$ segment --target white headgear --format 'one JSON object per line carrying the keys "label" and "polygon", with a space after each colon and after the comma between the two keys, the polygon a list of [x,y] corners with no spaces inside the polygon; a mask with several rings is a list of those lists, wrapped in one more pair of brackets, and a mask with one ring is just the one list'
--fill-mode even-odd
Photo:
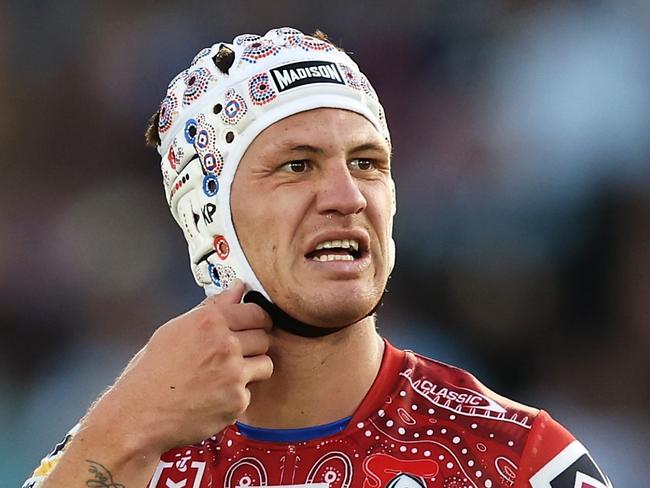
{"label": "white headgear", "polygon": [[[270,300],[249,264],[237,238],[231,216],[230,190],[239,162],[249,145],[261,131],[285,117],[308,110],[322,107],[346,109],[364,115],[390,144],[390,138],[383,111],[373,88],[349,56],[328,42],[306,35],[293,28],[280,28],[269,31],[263,38],[257,35],[240,35],[230,44],[218,43],[199,52],[189,67],[177,75],[170,84],[160,107],[158,129],[160,144],[161,166],[167,199],[173,216],[182,229],[188,244],[192,271],[196,281],[209,295],[218,293],[229,286],[236,277],[241,278],[250,290],[257,291]],[[216,65],[225,49],[234,61],[223,71]]]}

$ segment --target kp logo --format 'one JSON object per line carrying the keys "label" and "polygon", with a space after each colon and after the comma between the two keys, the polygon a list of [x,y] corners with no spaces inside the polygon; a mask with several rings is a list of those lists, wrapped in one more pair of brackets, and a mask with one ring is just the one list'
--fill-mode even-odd
{"label": "kp logo", "polygon": [[612,488],[611,483],[594,462],[586,450],[578,441],[574,441],[530,479],[532,488]]}

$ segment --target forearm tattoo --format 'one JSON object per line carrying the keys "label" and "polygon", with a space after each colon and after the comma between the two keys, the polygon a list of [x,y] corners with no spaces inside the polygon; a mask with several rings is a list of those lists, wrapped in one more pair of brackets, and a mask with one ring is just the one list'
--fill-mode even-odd
{"label": "forearm tattoo", "polygon": [[86,460],[89,464],[88,472],[94,477],[86,481],[86,486],[90,488],[126,488],[124,485],[114,482],[112,475],[108,469],[100,463],[90,460]]}

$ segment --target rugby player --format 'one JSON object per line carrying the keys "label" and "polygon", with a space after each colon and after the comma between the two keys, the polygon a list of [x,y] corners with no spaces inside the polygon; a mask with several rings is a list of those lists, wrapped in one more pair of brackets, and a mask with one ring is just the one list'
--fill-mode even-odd
{"label": "rugby player", "polygon": [[354,62],[322,35],[308,36],[292,28],[279,28],[263,36],[243,35],[203,50],[172,82],[148,130],[148,141],[159,149],[166,197],[172,213],[187,238],[193,275],[208,297],[199,306],[161,326],[115,382],[26,482],[24,488],[121,487],[212,487],[311,486],[319,488],[504,487],[602,488],[612,486],[580,442],[545,412],[519,404],[491,392],[467,372],[392,346],[377,334],[374,315],[394,264],[392,222],[396,207],[391,170],[390,135],[377,94]]}

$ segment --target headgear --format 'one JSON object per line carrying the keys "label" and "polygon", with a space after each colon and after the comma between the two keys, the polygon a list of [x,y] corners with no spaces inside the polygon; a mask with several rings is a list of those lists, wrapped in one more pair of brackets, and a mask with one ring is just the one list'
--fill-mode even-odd
{"label": "headgear", "polygon": [[230,209],[230,190],[239,162],[249,145],[261,131],[278,121],[293,114],[317,108],[339,108],[362,114],[390,144],[390,138],[383,111],[373,88],[348,55],[327,41],[306,35],[293,28],[278,28],[268,32],[262,37],[255,35],[239,35],[230,44],[218,43],[199,52],[190,65],[173,79],[161,104],[157,129],[160,139],[159,151],[166,196],[173,216],[182,229],[188,244],[192,272],[197,283],[204,288],[207,295],[216,294],[227,288],[236,277],[241,278],[248,288],[271,300],[251,268],[236,236]]}

